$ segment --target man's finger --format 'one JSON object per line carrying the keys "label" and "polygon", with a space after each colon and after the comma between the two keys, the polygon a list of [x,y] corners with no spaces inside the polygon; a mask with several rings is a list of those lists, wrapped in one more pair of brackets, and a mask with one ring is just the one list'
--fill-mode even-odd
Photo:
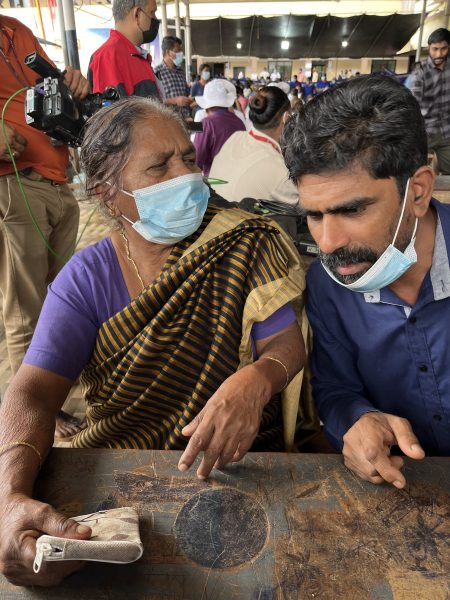
{"label": "man's finger", "polygon": [[425,453],[413,431],[409,422],[405,419],[397,417],[390,417],[389,422],[398,444],[403,453],[410,458],[420,460],[425,457]]}
{"label": "man's finger", "polygon": [[400,457],[392,457],[388,456],[383,452],[379,452],[375,458],[371,458],[367,457],[371,464],[382,478],[386,481],[393,484],[396,487],[400,489],[404,487],[406,483],[406,481],[398,466],[399,462],[392,459],[397,458],[402,458]]}
{"label": "man's finger", "polygon": [[15,130],[14,138],[14,142],[24,147],[28,144],[27,139],[21,135],[21,134],[16,131]]}

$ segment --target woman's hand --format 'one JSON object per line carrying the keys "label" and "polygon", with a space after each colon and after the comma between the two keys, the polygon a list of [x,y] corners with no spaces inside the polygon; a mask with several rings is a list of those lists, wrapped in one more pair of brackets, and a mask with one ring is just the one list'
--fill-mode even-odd
{"label": "woman's hand", "polygon": [[183,435],[191,438],[177,466],[182,471],[188,470],[200,452],[204,453],[203,459],[197,471],[197,476],[202,479],[207,477],[213,468],[223,468],[227,463],[240,461],[251,446],[258,432],[264,407],[274,395],[281,391],[292,378],[303,368],[305,360],[305,350],[302,335],[298,324],[294,322],[278,332],[266,338],[256,341],[257,362],[243,368],[224,381],[193,421],[182,430]]}
{"label": "woman's hand", "polygon": [[53,586],[58,584],[67,576],[81,567],[84,563],[80,561],[66,561],[47,563],[43,562],[40,572],[36,575],[33,571],[33,566],[36,550],[36,539],[44,534],[73,539],[90,539],[91,529],[74,521],[57,512],[49,505],[33,500],[23,494],[11,494],[1,499],[0,508],[0,522],[1,526],[0,547],[0,570],[11,584],[23,586]]}
{"label": "woman's hand", "polygon": [[192,465],[199,453],[203,451],[203,459],[197,471],[197,476],[202,479],[208,476],[213,467],[222,468],[228,463],[238,461],[244,456],[251,446],[258,432],[264,407],[271,397],[271,386],[255,363],[245,367],[225,380],[193,421],[182,430],[183,435],[191,438],[179,462],[178,467],[181,471],[185,471]]}

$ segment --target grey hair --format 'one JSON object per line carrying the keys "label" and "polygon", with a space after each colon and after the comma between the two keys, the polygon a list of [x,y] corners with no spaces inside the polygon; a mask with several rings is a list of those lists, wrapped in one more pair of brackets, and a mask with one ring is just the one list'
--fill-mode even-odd
{"label": "grey hair", "polygon": [[148,2],[148,0],[113,0],[113,4],[112,11],[114,19],[116,22],[124,20],[132,9],[135,7],[142,8],[140,9],[145,10]]}
{"label": "grey hair", "polygon": [[153,99],[134,96],[118,101],[107,107],[101,109],[89,119],[84,129],[84,135],[81,147],[81,160],[86,176],[86,196],[91,197],[96,195],[96,187],[105,186],[107,191],[103,195],[99,206],[104,209],[104,204],[115,196],[117,189],[122,188],[122,172],[130,159],[132,139],[134,128],[144,121],[170,120],[179,124],[188,139],[188,134],[182,119],[174,110]]}

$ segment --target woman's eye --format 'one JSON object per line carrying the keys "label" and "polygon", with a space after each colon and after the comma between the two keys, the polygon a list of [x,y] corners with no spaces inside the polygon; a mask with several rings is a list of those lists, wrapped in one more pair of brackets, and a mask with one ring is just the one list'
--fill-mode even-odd
{"label": "woman's eye", "polygon": [[195,165],[196,163],[195,157],[185,157],[184,160],[185,163],[191,165]]}
{"label": "woman's eye", "polygon": [[159,164],[153,165],[150,167],[149,168],[150,170],[161,169],[165,167],[167,163],[165,162]]}

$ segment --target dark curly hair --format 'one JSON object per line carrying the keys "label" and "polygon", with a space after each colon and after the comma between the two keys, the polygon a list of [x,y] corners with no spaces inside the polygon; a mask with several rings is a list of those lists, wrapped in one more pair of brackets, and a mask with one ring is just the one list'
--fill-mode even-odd
{"label": "dark curly hair", "polygon": [[427,164],[427,140],[424,122],[419,105],[409,90],[394,78],[382,75],[370,75],[348,80],[329,89],[314,98],[289,119],[282,133],[281,146],[286,165],[294,182],[304,175],[343,170],[353,164],[361,164],[373,178],[380,179],[392,177],[396,178],[400,195],[403,195],[407,179],[421,166]]}

